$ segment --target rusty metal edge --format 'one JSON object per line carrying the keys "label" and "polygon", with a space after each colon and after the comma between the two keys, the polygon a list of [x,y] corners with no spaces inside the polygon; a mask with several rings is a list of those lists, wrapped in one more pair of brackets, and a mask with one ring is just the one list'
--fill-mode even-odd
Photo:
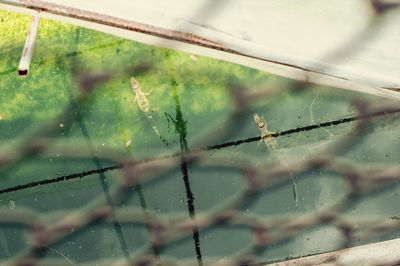
{"label": "rusty metal edge", "polygon": [[220,50],[234,53],[234,50],[228,49],[215,42],[206,39],[191,33],[157,27],[142,23],[119,18],[111,16],[65,6],[46,2],[39,0],[6,0],[1,2],[13,5],[20,6],[35,10],[39,12],[45,12],[77,19],[122,29],[151,35],[157,37],[203,46],[208,48]]}

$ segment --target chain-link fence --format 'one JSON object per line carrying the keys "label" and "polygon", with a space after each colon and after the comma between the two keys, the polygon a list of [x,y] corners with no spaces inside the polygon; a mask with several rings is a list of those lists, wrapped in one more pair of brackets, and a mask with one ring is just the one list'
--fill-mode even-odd
{"label": "chain-link fence", "polygon": [[[398,235],[400,224],[398,215],[388,216],[385,211],[396,212],[400,172],[397,134],[400,109],[398,102],[349,92],[319,87],[309,83],[274,78],[253,70],[161,49],[123,47],[131,43],[118,40],[116,44],[83,47],[82,43],[90,43],[89,31],[73,27],[69,36],[75,36],[74,47],[65,54],[52,54],[32,64],[38,68],[50,61],[60,68],[60,78],[55,79],[66,99],[61,103],[50,103],[57,112],[37,120],[39,125],[17,126],[14,119],[1,119],[4,145],[0,154],[1,175],[4,180],[0,190],[4,207],[0,210],[2,261],[0,265],[215,265],[261,265],[274,259],[321,252],[394,238]],[[366,42],[378,34],[383,16],[399,6],[397,2],[371,1],[374,13],[366,30],[325,58],[332,61],[352,55],[355,44]],[[117,50],[105,64],[94,55],[104,48],[127,50],[120,53],[133,55],[121,64],[107,65],[120,57]],[[34,86],[48,76],[41,73],[36,76],[32,73],[32,81],[25,86]],[[310,237],[321,249],[313,252],[306,247]],[[12,80],[10,71],[4,71],[2,78]],[[140,63],[132,63],[132,58],[141,58]],[[122,92],[111,88],[124,87]]]}

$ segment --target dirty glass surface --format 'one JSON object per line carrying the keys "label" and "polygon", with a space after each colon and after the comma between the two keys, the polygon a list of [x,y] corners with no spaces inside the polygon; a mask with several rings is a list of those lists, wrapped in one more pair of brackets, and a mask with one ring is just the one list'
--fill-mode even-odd
{"label": "dirty glass surface", "polygon": [[319,253],[399,237],[399,187],[400,131],[398,102],[354,92],[293,81],[241,66],[194,55],[153,47],[73,26],[42,20],[29,76],[25,78],[17,77],[17,66],[24,43],[29,17],[0,11],[0,263],[15,263],[34,258],[51,265],[110,265],[117,262],[141,261],[200,264],[234,260],[248,265]]}

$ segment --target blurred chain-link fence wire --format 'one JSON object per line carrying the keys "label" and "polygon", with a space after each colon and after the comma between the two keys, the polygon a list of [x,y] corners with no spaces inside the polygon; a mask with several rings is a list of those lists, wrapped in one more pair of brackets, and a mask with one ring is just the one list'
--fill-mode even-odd
{"label": "blurred chain-link fence wire", "polygon": [[[225,84],[231,110],[219,127],[199,129],[200,137],[189,145],[187,139],[188,122],[191,117],[186,117],[179,93],[179,81],[174,75],[174,63],[167,52],[164,63],[169,75],[174,114],[166,116],[178,138],[176,146],[161,137],[162,132],[152,124],[161,144],[167,147],[168,153],[147,158],[136,158],[134,149],[129,153],[116,150],[94,148],[84,122],[85,114],[81,107],[90,105],[97,88],[112,79],[127,74],[135,77],[152,71],[154,65],[142,62],[120,69],[109,69],[95,72],[85,71],[78,59],[73,59],[72,71],[77,90],[71,93],[71,100],[58,117],[44,125],[15,149],[13,153],[0,152],[0,164],[2,175],[9,173],[16,165],[32,158],[44,157],[56,154],[62,157],[92,160],[96,168],[65,175],[48,178],[0,189],[2,195],[73,180],[98,177],[102,185],[103,194],[87,202],[82,202],[81,208],[66,213],[42,214],[29,209],[17,210],[11,201],[8,209],[0,209],[0,223],[4,226],[21,226],[29,232],[29,246],[16,256],[0,262],[1,265],[78,265],[73,261],[53,247],[95,225],[111,224],[123,257],[82,263],[82,265],[185,265],[189,263],[201,265],[263,265],[263,254],[272,246],[288,243],[300,235],[319,226],[332,226],[342,235],[339,248],[355,246],[358,242],[369,241],[400,232],[400,219],[395,217],[388,219],[365,216],[356,219],[343,215],[363,199],[382,193],[398,184],[400,177],[400,164],[377,163],[370,167],[346,160],[344,155],[359,147],[377,127],[389,127],[399,121],[400,108],[398,103],[380,99],[366,100],[355,96],[350,100],[355,108],[352,116],[307,124],[261,135],[254,123],[253,115],[265,101],[272,101],[284,93],[289,93],[299,97],[311,90],[313,85],[306,82],[288,81],[277,86],[263,85],[256,89],[249,88],[232,74]],[[294,176],[298,184],[308,173],[323,172],[340,177],[345,187],[342,198],[329,206],[287,216],[275,217],[246,211],[261,197],[285,186],[292,186]],[[347,128],[316,151],[307,155],[307,158],[292,156],[288,159],[278,157],[264,161],[226,151],[273,139],[285,146],[286,139],[304,134],[320,134],[342,126]],[[216,171],[230,171],[240,174],[242,185],[235,194],[212,206],[208,206],[207,211],[196,212],[196,196],[190,173],[192,167],[199,167]],[[173,172],[180,172],[186,195],[187,215],[164,216],[148,209],[142,187],[149,183],[156,184]],[[242,248],[226,258],[215,260],[206,256],[202,251],[201,233],[220,228],[233,228],[251,233],[251,240]],[[357,52],[352,48],[375,37],[386,14],[399,7],[399,2],[374,1],[368,2],[373,10],[368,28],[346,44],[327,56],[327,60],[340,60]],[[189,239],[194,240],[192,244],[197,261],[163,256],[165,249]],[[69,131],[74,124],[78,126],[87,142],[78,153],[58,141],[61,134]],[[126,243],[137,236],[128,233],[123,229],[133,225],[146,227],[147,241],[134,251]],[[246,138],[231,138],[251,121],[255,134]],[[126,202],[138,196],[140,204],[140,209],[126,208]],[[145,119],[152,123],[153,110],[141,108]],[[59,260],[54,257],[42,260],[50,252],[58,252]],[[138,108],[146,102],[146,95],[140,100],[136,90]],[[265,156],[275,157],[274,151],[265,148]],[[112,185],[107,182],[106,173],[114,179]],[[385,140],[375,139],[377,147]],[[102,164],[106,160],[113,162],[111,166]],[[400,265],[399,261],[394,261],[389,265]],[[288,112],[287,116],[298,116]],[[127,141],[126,150],[131,146]],[[269,116],[264,122],[269,123]]]}

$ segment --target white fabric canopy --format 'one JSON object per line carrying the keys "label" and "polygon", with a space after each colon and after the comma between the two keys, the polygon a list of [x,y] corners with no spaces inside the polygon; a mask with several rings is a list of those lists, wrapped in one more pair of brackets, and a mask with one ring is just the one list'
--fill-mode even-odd
{"label": "white fabric canopy", "polygon": [[213,57],[253,67],[286,77],[361,91],[400,99],[400,8],[391,10],[376,18],[368,0],[337,0],[333,3],[329,0],[311,0],[307,1],[289,0],[202,0],[195,1],[173,0],[166,1],[156,0],[116,0],[110,1],[84,0],[0,0],[0,8],[10,9],[32,14],[36,10],[43,10],[41,16],[68,22],[154,45],[162,46]]}

